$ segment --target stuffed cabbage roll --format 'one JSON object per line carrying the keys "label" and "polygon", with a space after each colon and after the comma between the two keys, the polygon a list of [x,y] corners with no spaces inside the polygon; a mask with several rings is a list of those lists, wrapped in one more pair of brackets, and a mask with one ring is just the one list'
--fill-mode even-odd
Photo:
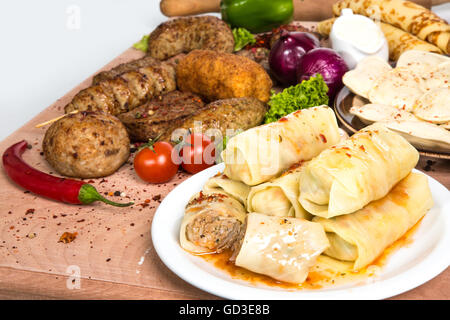
{"label": "stuffed cabbage roll", "polygon": [[302,283],[306,280],[309,270],[315,263],[317,258],[329,245],[325,232],[320,224],[311,222],[303,219],[278,217],[257,213],[249,213],[247,219],[247,224],[244,238],[239,252],[235,261],[235,265],[245,268],[254,272],[266,275],[278,280],[293,283]]}
{"label": "stuffed cabbage roll", "polygon": [[180,233],[180,244],[184,249],[193,253],[217,253],[229,248],[233,245],[240,233],[242,224],[245,220],[246,212],[242,204],[234,198],[223,193],[209,193],[200,192],[191,199],[187,205],[185,210],[185,214],[181,224]]}
{"label": "stuffed cabbage roll", "polygon": [[300,193],[299,200],[303,208],[314,215],[328,218],[354,212],[362,208],[370,202],[384,197],[395,184],[408,175],[418,162],[419,156],[418,151],[406,140],[398,134],[391,131],[380,124],[376,123],[361,130],[348,139],[324,151],[318,156],[308,163],[300,175]]}
{"label": "stuffed cabbage roll", "polygon": [[400,238],[424,216],[433,205],[433,201],[426,176],[418,173],[411,173],[401,181],[383,198],[373,202],[357,212],[329,219],[315,217],[313,221],[321,224],[326,231],[330,246],[324,253],[333,258],[353,263],[352,270],[358,270],[365,267],[375,260],[386,248]]}
{"label": "stuffed cabbage roll", "polygon": [[280,177],[274,178],[267,182],[253,187],[250,190],[247,201],[247,210],[250,212],[257,212],[269,215],[284,217],[292,217],[310,219],[310,214],[305,211],[301,206],[298,200],[299,192],[299,182],[300,174],[305,165],[305,162],[301,162],[294,165],[289,169],[283,173]]}
{"label": "stuffed cabbage roll", "polygon": [[224,174],[230,178],[252,186],[265,182],[280,174],[295,163],[304,160],[309,160],[328,147],[338,142],[340,138],[336,118],[332,109],[326,106],[320,106],[296,111],[275,122],[250,129],[231,138],[222,154],[225,165]]}
{"label": "stuffed cabbage roll", "polygon": [[245,206],[247,201],[247,197],[250,191],[250,187],[239,181],[229,179],[226,175],[222,174],[218,174],[210,179],[204,184],[203,191],[207,193],[224,193],[234,198],[239,201]]}

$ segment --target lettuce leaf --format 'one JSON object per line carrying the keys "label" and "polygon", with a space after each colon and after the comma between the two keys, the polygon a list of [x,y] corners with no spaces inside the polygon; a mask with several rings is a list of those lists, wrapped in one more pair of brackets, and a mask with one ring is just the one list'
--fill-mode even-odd
{"label": "lettuce leaf", "polygon": [[328,88],[321,74],[317,74],[317,75],[294,86],[289,87],[277,94],[273,93],[268,103],[270,108],[265,117],[265,123],[268,123],[276,121],[282,117],[297,110],[322,105],[328,105],[329,99],[327,94]]}
{"label": "lettuce leaf", "polygon": [[147,34],[142,37],[142,39],[134,44],[133,45],[134,48],[140,50],[144,52],[147,52],[148,48],[148,41],[149,35]]}
{"label": "lettuce leaf", "polygon": [[243,28],[233,28],[232,31],[234,38],[235,45],[234,46],[234,51],[238,51],[245,47],[248,44],[253,44],[257,41],[256,40],[253,35],[247,29]]}

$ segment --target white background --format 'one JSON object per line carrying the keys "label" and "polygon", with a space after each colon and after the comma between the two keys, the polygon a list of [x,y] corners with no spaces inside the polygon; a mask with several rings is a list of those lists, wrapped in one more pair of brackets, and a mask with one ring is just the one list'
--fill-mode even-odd
{"label": "white background", "polygon": [[[166,19],[159,11],[159,0],[34,0],[18,0],[10,1],[2,0],[0,7],[0,133],[0,141],[6,137],[74,87],[128,48],[145,34],[149,33],[160,23]],[[450,22],[450,2],[434,8],[435,13]],[[80,19],[78,28],[73,17],[79,9]]]}

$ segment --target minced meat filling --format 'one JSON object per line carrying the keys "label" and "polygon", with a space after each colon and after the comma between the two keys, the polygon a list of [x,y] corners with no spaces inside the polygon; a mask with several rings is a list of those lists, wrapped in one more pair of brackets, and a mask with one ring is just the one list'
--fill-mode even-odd
{"label": "minced meat filling", "polygon": [[241,229],[241,222],[237,219],[233,217],[225,217],[213,212],[207,212],[200,214],[190,223],[186,227],[186,238],[195,244],[213,251],[220,252],[231,247],[235,241],[237,239]]}

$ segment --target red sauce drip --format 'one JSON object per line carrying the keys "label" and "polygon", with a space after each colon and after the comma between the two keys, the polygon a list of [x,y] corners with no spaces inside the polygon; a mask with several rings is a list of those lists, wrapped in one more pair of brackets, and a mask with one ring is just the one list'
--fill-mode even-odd
{"label": "red sauce drip", "polygon": [[[234,279],[242,280],[254,285],[265,285],[271,287],[275,287],[292,290],[315,289],[320,289],[334,284],[336,279],[327,277],[318,272],[310,271],[305,282],[301,284],[296,284],[279,281],[268,276],[256,273],[235,265],[230,259],[232,252],[230,250],[217,254],[204,254],[199,256],[219,269],[224,271]],[[369,271],[370,267],[376,266],[381,268],[387,263],[390,256],[400,248],[405,247],[413,242],[412,237],[417,230],[422,220],[421,219],[399,239],[391,245],[385,249],[383,253],[378,257],[368,266],[358,271],[352,271],[343,273],[339,276],[341,280],[343,279],[348,282],[355,282],[356,284],[362,279],[366,279],[373,276]]]}

